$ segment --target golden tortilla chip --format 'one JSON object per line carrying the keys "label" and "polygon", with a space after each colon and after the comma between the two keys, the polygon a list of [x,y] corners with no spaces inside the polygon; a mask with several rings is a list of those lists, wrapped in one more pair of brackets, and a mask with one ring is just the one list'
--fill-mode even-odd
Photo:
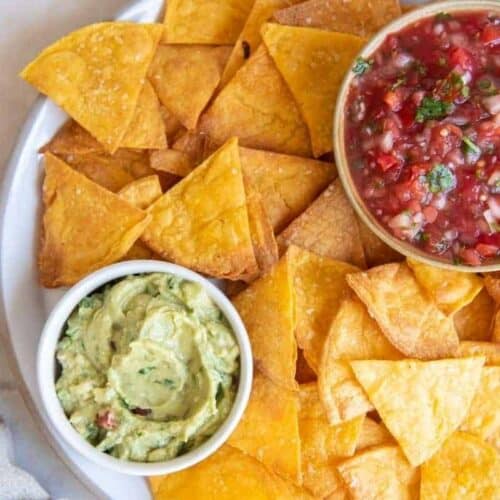
{"label": "golden tortilla chip", "polygon": [[307,128],[302,119],[294,99],[264,46],[262,44],[222,90],[202,116],[199,123],[199,130],[208,134],[216,142],[220,143],[232,136],[239,137],[240,145],[300,156],[310,156],[310,141]]}
{"label": "golden tortilla chip", "polygon": [[186,131],[175,142],[172,147],[175,150],[184,153],[189,157],[192,167],[193,168],[201,163],[218,149],[219,145],[214,141],[205,133],[198,131]]}
{"label": "golden tortilla chip", "polygon": [[257,268],[251,240],[243,179],[239,157],[237,139],[232,139],[189,175],[173,187],[151,206],[148,210],[152,217],[152,222],[145,231],[142,238],[153,250],[166,259],[218,278],[236,279],[256,272]]}
{"label": "golden tortilla chip", "polygon": [[491,340],[496,343],[500,343],[500,309],[497,309],[497,310],[493,319],[492,330],[492,336]]}
{"label": "golden tortilla chip", "polygon": [[305,384],[317,381],[317,376],[313,369],[309,365],[306,360],[302,349],[298,349],[297,359],[296,366],[296,373],[295,377],[296,381],[300,384]]}
{"label": "golden tortilla chip", "polygon": [[427,462],[422,466],[421,475],[421,500],[435,500],[452,499],[469,500],[497,499],[500,491],[500,457],[493,447],[483,442],[480,438],[466,433],[457,432],[450,437],[439,451]]}
{"label": "golden tortilla chip", "polygon": [[88,132],[75,121],[70,119],[61,127],[53,138],[44,146],[40,149],[40,153],[50,152],[57,156],[74,155],[83,155],[91,153],[103,153],[104,149],[101,143],[99,142]]}
{"label": "golden tortilla chip", "polygon": [[274,472],[298,484],[302,482],[300,454],[300,444],[298,421],[298,394],[294,391],[289,391],[275,384],[260,373],[256,372],[249,402],[242,419],[228,441],[229,444],[256,458]]}
{"label": "golden tortilla chip", "polygon": [[297,387],[295,380],[295,371],[297,355],[297,346],[294,334],[295,324],[295,296],[293,288],[293,278],[289,262],[289,258],[285,255],[270,273],[255,281],[246,289],[233,299],[233,303],[240,314],[248,332],[253,352],[254,361],[259,370],[273,381],[278,384],[293,390]]}
{"label": "golden tortilla chip", "polygon": [[364,419],[360,435],[357,442],[356,451],[359,451],[376,446],[389,445],[394,444],[394,439],[382,422],[377,422],[369,417]]}
{"label": "golden tortilla chip", "polygon": [[364,255],[355,214],[344,193],[339,180],[336,180],[296,219],[278,236],[278,244],[281,251],[290,245],[295,245],[325,257],[351,263],[362,268],[366,267]]}
{"label": "golden tortilla chip", "polygon": [[337,94],[345,74],[349,70],[356,55],[365,43],[364,39],[346,33],[334,33],[316,29],[284,26],[276,24],[266,24],[262,31],[262,37],[267,48],[293,95],[309,129],[314,156],[318,157],[332,151],[333,117]]}
{"label": "golden tortilla chip", "polygon": [[486,341],[490,339],[495,313],[495,303],[485,289],[478,294],[472,302],[458,311],[454,316],[454,322],[457,334],[461,340],[465,340]]}
{"label": "golden tortilla chip", "polygon": [[338,465],[338,469],[349,491],[351,500],[378,500],[382,499],[393,500],[418,500],[419,496],[420,475],[418,468],[411,466],[398,446],[381,446],[364,451]]}
{"label": "golden tortilla chip", "polygon": [[47,287],[71,285],[89,273],[114,262],[122,258],[137,240],[150,220],[146,213],[130,205],[119,197],[97,185],[72,169],[62,161],[50,153],[45,154],[45,176],[43,188],[44,213],[43,218],[43,230],[38,260],[41,283]]}
{"label": "golden tortilla chip", "polygon": [[61,39],[46,49],[22,71],[21,76],[41,92],[47,95],[59,105],[74,119],[94,136],[108,151],[113,152],[119,147],[132,121],[147,72],[163,30],[163,25],[117,22],[109,22],[96,24],[82,28]]}
{"label": "golden tortilla chip", "polygon": [[166,28],[163,38],[164,43],[185,44],[230,45],[235,43],[244,25],[253,4],[253,0],[169,0],[167,6],[165,17]]}
{"label": "golden tortilla chip", "polygon": [[149,486],[151,491],[154,494],[152,495],[156,494],[162,482],[167,476],[168,475],[161,475],[157,476],[152,476],[148,477]]}
{"label": "golden tortilla chip", "polygon": [[140,240],[137,240],[130,249],[121,260],[125,261],[132,260],[151,260],[149,259],[161,260],[161,257],[154,252],[144,243]]}
{"label": "golden tortilla chip", "polygon": [[252,182],[261,195],[266,212],[275,231],[280,231],[295,218],[305,210],[336,175],[335,166],[329,163],[292,156],[245,148],[240,148],[240,156],[243,170],[245,174]]}
{"label": "golden tortilla chip", "polygon": [[182,152],[171,149],[164,149],[150,152],[149,159],[151,168],[155,170],[172,174],[179,177],[186,177],[193,169],[189,156]]}
{"label": "golden tortilla chip", "polygon": [[162,191],[158,175],[152,175],[135,180],[120,190],[117,194],[123,199],[132,205],[140,209],[144,210],[162,196]]}
{"label": "golden tortilla chip", "polygon": [[164,125],[168,144],[173,144],[177,139],[179,135],[183,133],[186,129],[182,125],[178,119],[160,102],[160,112]]}
{"label": "golden tortilla chip", "polygon": [[416,360],[390,361],[350,361],[353,371],[390,432],[398,442],[411,464],[417,466],[429,459],[440,447],[443,443],[460,425],[467,414],[475,393],[479,385],[484,357],[450,359],[424,362]]}
{"label": "golden tortilla chip", "polygon": [[406,264],[395,263],[373,268],[368,271],[347,276],[347,282],[366,306],[370,315],[375,319],[390,342],[400,351],[408,356],[423,359],[432,359],[453,355],[458,345],[458,338],[453,324],[453,320],[443,314],[427,296],[417,282],[413,274]]}
{"label": "golden tortilla chip", "polygon": [[500,304],[500,272],[493,273],[488,273],[484,275],[484,284],[486,289],[490,295],[495,301],[498,304]]}
{"label": "golden tortilla chip", "polygon": [[196,127],[200,114],[206,106],[219,83],[224,66],[232,47],[220,47],[193,45],[184,46],[168,45],[159,45],[149,71],[149,78],[156,91],[161,102],[186,128],[191,130]]}
{"label": "golden tortilla chip", "polygon": [[296,296],[296,334],[298,346],[302,349],[309,365],[317,374],[323,347],[330,325],[342,301],[350,292],[344,276],[358,269],[349,264],[319,256],[313,253],[292,245],[288,250],[286,255],[290,261],[293,271],[293,283]]}
{"label": "golden tortilla chip", "polygon": [[400,254],[387,245],[379,238],[358,218],[358,223],[360,235],[368,268],[369,268],[385,264],[404,260],[404,256]]}
{"label": "golden tortilla chip", "polygon": [[160,104],[157,96],[151,84],[146,80],[139,96],[133,118],[119,146],[126,148],[149,149],[161,149],[167,147],[166,131],[163,119],[160,110]]}
{"label": "golden tortilla chip", "polygon": [[500,366],[500,344],[489,342],[467,341],[460,342],[457,350],[454,356],[460,358],[478,356],[484,356],[486,360],[484,365],[495,365]]}
{"label": "golden tortilla chip", "polygon": [[318,384],[320,396],[331,424],[335,424],[362,415],[373,408],[362,389],[357,383],[346,361],[351,360],[374,359],[383,359],[388,360],[401,359],[402,355],[393,347],[383,334],[377,324],[368,314],[363,304],[357,298],[346,298],[341,304],[330,328],[324,344],[319,370]]}
{"label": "golden tortilla chip", "polygon": [[401,8],[398,0],[379,0],[375,2],[368,0],[344,1],[346,0],[309,0],[296,5],[279,11],[274,14],[274,18],[281,24],[287,25],[311,27],[332,31],[350,33],[365,37],[371,36],[388,23],[401,15]]}
{"label": "golden tortilla chip", "polygon": [[407,259],[407,264],[412,270],[418,282],[432,299],[444,314],[450,315],[461,309],[473,301],[483,288],[483,281],[475,274],[442,269],[425,264],[411,259]]}

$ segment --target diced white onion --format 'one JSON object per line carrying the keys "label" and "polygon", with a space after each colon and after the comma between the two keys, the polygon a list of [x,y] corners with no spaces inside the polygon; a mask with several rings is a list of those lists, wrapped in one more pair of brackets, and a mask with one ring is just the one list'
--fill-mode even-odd
{"label": "diced white onion", "polygon": [[410,63],[412,63],[414,59],[412,56],[408,54],[403,52],[400,52],[395,55],[393,60],[394,64],[397,68],[403,68],[407,67]]}
{"label": "diced white onion", "polygon": [[394,140],[392,131],[388,131],[384,132],[380,138],[380,149],[385,153],[389,153],[391,152],[394,145]]}
{"label": "diced white onion", "polygon": [[490,196],[488,200],[488,205],[492,215],[495,219],[500,220],[500,204],[496,199],[495,197],[491,196]]}
{"label": "diced white onion", "polygon": [[496,169],[491,175],[487,181],[488,185],[495,185],[500,179],[500,170]]}
{"label": "diced white onion", "polygon": [[500,113],[500,94],[493,96],[485,97],[481,100],[483,105],[490,114],[495,115],[499,113]]}
{"label": "diced white onion", "polygon": [[491,210],[487,210],[482,213],[484,217],[487,222],[491,232],[496,233],[496,232],[500,232],[500,226],[495,218],[491,212]]}

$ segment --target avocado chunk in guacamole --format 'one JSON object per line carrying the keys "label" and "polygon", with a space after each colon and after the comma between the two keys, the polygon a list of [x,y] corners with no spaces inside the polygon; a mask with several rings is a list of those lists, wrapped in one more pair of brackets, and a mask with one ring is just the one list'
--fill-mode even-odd
{"label": "avocado chunk in guacamole", "polygon": [[239,373],[239,349],[231,328],[223,314],[200,285],[165,273],[130,276],[83,299],[69,318],[56,355],[62,369],[56,384],[57,395],[65,412],[74,428],[88,441],[100,450],[120,459],[143,462],[164,461],[180,455],[201,444],[215,432],[227,417],[234,401]]}

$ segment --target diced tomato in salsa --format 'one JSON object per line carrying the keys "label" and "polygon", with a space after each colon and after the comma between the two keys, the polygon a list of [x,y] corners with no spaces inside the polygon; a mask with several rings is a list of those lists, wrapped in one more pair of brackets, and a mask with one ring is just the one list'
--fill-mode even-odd
{"label": "diced tomato in salsa", "polygon": [[370,58],[370,64],[355,66],[365,68],[356,74],[356,84],[351,86],[347,104],[345,141],[348,158],[354,180],[368,208],[383,225],[398,238],[405,240],[431,254],[438,255],[449,261],[476,266],[500,258],[500,13],[479,11],[453,14],[444,13],[418,22],[399,32],[390,35]]}

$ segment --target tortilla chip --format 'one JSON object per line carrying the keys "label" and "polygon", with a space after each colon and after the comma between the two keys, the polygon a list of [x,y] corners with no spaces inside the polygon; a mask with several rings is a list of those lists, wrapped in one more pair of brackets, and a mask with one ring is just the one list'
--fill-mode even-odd
{"label": "tortilla chip", "polygon": [[161,257],[159,256],[148,247],[141,240],[137,240],[130,249],[121,260],[125,261],[132,260],[151,260],[149,259],[161,260]]}
{"label": "tortilla chip", "polygon": [[493,319],[491,340],[496,343],[500,343],[500,309],[497,309],[497,310]]}
{"label": "tortilla chip", "polygon": [[468,432],[479,436],[486,441],[491,437],[500,433],[500,366],[488,367],[483,368],[478,389],[475,395],[466,418],[462,423],[460,427],[461,431]]}
{"label": "tortilla chip", "polygon": [[357,221],[353,210],[344,194],[340,181],[336,180],[296,219],[278,236],[278,244],[281,251],[290,245],[295,245],[325,257],[351,263],[362,268],[366,267]]}
{"label": "tortilla chip", "polygon": [[493,323],[495,316],[495,303],[486,290],[484,288],[476,297],[472,302],[457,312],[454,316],[454,322],[457,334],[461,340],[465,340],[486,341],[490,339]]}
{"label": "tortilla chip", "polygon": [[214,141],[220,143],[232,136],[240,137],[240,145],[300,156],[310,156],[310,141],[307,128],[302,119],[294,99],[264,46],[260,46],[245,64],[222,90],[200,119],[199,130],[211,136]]}
{"label": "tortilla chip", "polygon": [[240,156],[243,170],[245,174],[252,182],[261,195],[266,212],[275,231],[279,232],[295,218],[305,210],[336,175],[335,167],[329,163],[292,156],[245,148],[240,148]]}
{"label": "tortilla chip", "polygon": [[104,152],[103,146],[88,132],[75,121],[70,119],[61,127],[53,138],[44,146],[40,149],[40,153],[50,152],[57,156],[74,155],[83,155],[91,153],[100,153]]}
{"label": "tortilla chip", "polygon": [[219,145],[214,141],[205,133],[198,131],[187,131],[179,137],[173,145],[172,148],[177,151],[184,153],[189,157],[192,167],[193,168],[201,163],[218,149]]}
{"label": "tortilla chip", "polygon": [[149,159],[151,168],[158,171],[165,172],[181,177],[186,177],[193,169],[189,156],[182,152],[171,149],[164,149],[150,152]]}
{"label": "tortilla chip", "polygon": [[126,148],[149,149],[159,149],[166,148],[167,144],[165,127],[160,110],[160,104],[157,96],[151,84],[146,80],[139,96],[133,118],[119,146]]}
{"label": "tortilla chip", "polygon": [[73,118],[93,135],[110,152],[114,152],[120,145],[132,121],[147,72],[163,30],[163,25],[117,22],[109,22],[96,24],[82,28],[61,39],[46,49],[22,71],[21,76],[41,92],[47,95],[59,105]]}
{"label": "tortilla chip", "polygon": [[349,70],[356,55],[365,43],[364,39],[346,33],[335,33],[308,28],[283,26],[276,24],[266,24],[262,31],[262,37],[267,48],[293,95],[309,129],[314,156],[318,157],[332,151],[333,117],[337,94],[345,74]]}
{"label": "tortilla chip", "polygon": [[235,43],[244,25],[253,4],[253,0],[169,0],[167,6],[165,17],[166,28],[163,38],[164,43],[185,44],[230,45]]}
{"label": "tortilla chip", "polygon": [[296,373],[295,377],[296,381],[300,384],[304,384],[317,381],[316,373],[312,369],[307,362],[303,353],[302,349],[298,349],[298,352],[296,366]]}
{"label": "tortilla chip", "polygon": [[441,311],[446,315],[450,315],[461,309],[473,301],[483,288],[483,281],[475,274],[442,269],[425,264],[411,259],[407,259],[407,264],[412,270],[418,282],[433,300]]}
{"label": "tortilla chip", "polygon": [[284,480],[267,468],[256,459],[229,445],[224,445],[215,453],[203,461],[185,470],[168,475],[161,482],[155,496],[156,500],[205,500],[209,499],[226,500],[233,500],[237,498],[248,500],[312,500],[312,497],[303,490]]}
{"label": "tortilla chip", "polygon": [[43,188],[44,213],[43,218],[43,231],[38,259],[41,283],[47,287],[71,285],[89,273],[121,259],[139,237],[150,220],[146,213],[130,205],[117,196],[104,189],[72,169],[62,161],[50,153],[45,154],[45,176]]}
{"label": "tortilla chip", "polygon": [[162,191],[158,176],[156,175],[152,175],[135,180],[120,190],[117,194],[123,199],[132,205],[140,209],[146,209],[159,198],[162,196]]}
{"label": "tortilla chip", "polygon": [[418,284],[413,274],[406,264],[395,263],[373,268],[368,271],[347,276],[347,282],[365,304],[370,315],[375,319],[390,342],[400,351],[408,356],[423,359],[433,359],[453,355],[458,345],[458,338],[453,325],[453,320],[443,314],[427,296]]}
{"label": "tortilla chip", "polygon": [[369,417],[365,417],[359,438],[358,439],[356,447],[356,451],[359,451],[376,446],[389,445],[394,444],[394,439],[382,422],[377,422]]}
{"label": "tortilla chip", "polygon": [[184,132],[185,129],[177,118],[160,102],[160,112],[164,125],[168,144],[173,144],[180,134]]}
{"label": "tortilla chip", "polygon": [[500,366],[500,344],[488,342],[468,341],[461,341],[455,354],[455,357],[460,358],[478,356],[484,356],[486,360],[485,365]]}
{"label": "tortilla chip", "polygon": [[450,437],[443,446],[427,463],[423,464],[421,472],[421,500],[464,499],[496,499],[500,490],[500,458],[495,449],[477,437],[466,433],[458,432]]}
{"label": "tortilla chip", "polygon": [[167,476],[168,475],[159,475],[157,476],[151,476],[147,478],[148,480],[150,489],[154,496],[157,493],[162,482]]}
{"label": "tortilla chip", "polygon": [[390,432],[398,442],[412,465],[417,466],[429,459],[458,427],[467,414],[476,391],[479,385],[484,357],[450,359],[424,362],[416,360],[390,361],[350,361],[353,371]]}
{"label": "tortilla chip", "polygon": [[484,275],[484,284],[486,289],[490,295],[495,301],[498,304],[500,304],[500,272],[496,272],[492,273],[488,273]]}
{"label": "tortilla chip", "polygon": [[393,500],[418,500],[419,496],[420,475],[418,468],[411,466],[398,446],[381,446],[364,451],[338,465],[338,469],[349,491],[352,500],[378,500],[382,499]]}
{"label": "tortilla chip", "polygon": [[142,238],[154,251],[166,259],[218,278],[236,279],[257,272],[257,267],[251,241],[243,180],[239,158],[237,140],[233,138],[189,175],[173,187],[151,206],[148,210],[152,217],[152,222],[145,231]]}
{"label": "tortilla chip", "polygon": [[404,260],[404,256],[394,250],[386,244],[377,236],[358,218],[358,223],[360,235],[368,268],[369,268],[385,264]]}
{"label": "tortilla chip", "polygon": [[186,128],[191,130],[195,128],[201,113],[208,103],[219,82],[226,61],[231,51],[231,47],[218,47],[194,45],[183,46],[169,45],[159,45],[149,71],[149,78],[156,91],[161,102]]}
{"label": "tortilla chip", "polygon": [[363,304],[357,298],[346,298],[341,304],[330,328],[324,344],[319,370],[319,377],[318,381],[320,396],[331,424],[342,422],[363,414],[373,409],[364,392],[358,385],[346,361],[350,360],[373,359],[401,359],[402,355],[392,346],[383,334],[377,324],[368,314]]}
{"label": "tortilla chip", "polygon": [[297,355],[297,346],[294,334],[295,324],[295,296],[293,288],[293,278],[290,267],[289,258],[285,255],[271,272],[255,281],[246,289],[233,299],[233,303],[240,314],[248,332],[253,352],[254,361],[259,370],[276,383],[290,389],[296,389],[295,370]]}
{"label": "tortilla chip", "polygon": [[335,316],[342,301],[350,292],[344,277],[349,273],[356,271],[355,267],[346,263],[322,257],[298,247],[292,246],[288,250],[286,255],[292,266],[294,277],[293,281],[296,298],[296,336],[298,345],[302,349],[309,365],[317,374],[323,347],[331,322]]}
{"label": "tortilla chip", "polygon": [[249,402],[242,419],[228,441],[229,444],[256,458],[274,472],[294,482],[301,484],[302,480],[300,454],[300,443],[298,421],[298,392],[285,390],[257,372],[254,377],[252,391]]}
{"label": "tortilla chip", "polygon": [[350,33],[365,37],[371,36],[389,22],[401,15],[401,8],[398,0],[378,0],[374,2],[370,0],[359,0],[346,2],[345,0],[308,0],[297,5],[279,11],[274,14],[274,18],[280,23],[286,25],[313,27],[325,30]]}
{"label": "tortilla chip", "polygon": [[[321,407],[316,384],[308,384],[300,387],[299,393],[301,400],[306,400],[306,404],[300,408],[299,417],[299,424],[302,453],[303,486],[313,493],[317,498],[323,498],[344,487],[336,469],[335,465],[344,458],[354,454],[363,423],[364,415],[343,424],[335,426],[330,425],[324,412],[318,414],[317,407]],[[311,405],[311,400],[315,400],[315,404]]]}

